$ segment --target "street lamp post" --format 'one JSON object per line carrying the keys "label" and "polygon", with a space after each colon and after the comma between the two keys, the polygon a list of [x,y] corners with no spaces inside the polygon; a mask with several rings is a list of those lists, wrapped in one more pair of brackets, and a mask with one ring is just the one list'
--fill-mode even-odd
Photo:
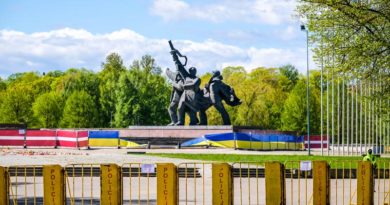
{"label": "street lamp post", "polygon": [[307,69],[307,90],[306,94],[307,100],[307,130],[308,148],[308,155],[312,154],[311,153],[310,144],[310,105],[309,96],[310,92],[309,81],[309,52],[308,45],[309,41],[308,37],[308,29],[304,26],[306,25],[301,25],[301,31],[306,31],[306,49],[307,59],[306,57],[307,63],[306,61]]}

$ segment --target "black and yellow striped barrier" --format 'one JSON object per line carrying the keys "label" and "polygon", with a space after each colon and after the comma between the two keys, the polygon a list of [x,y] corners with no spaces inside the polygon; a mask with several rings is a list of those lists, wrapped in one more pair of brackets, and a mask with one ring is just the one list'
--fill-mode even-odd
{"label": "black and yellow striped barrier", "polygon": [[226,163],[201,163],[197,162],[183,163],[177,165],[170,163],[145,164],[139,163],[128,163],[121,166],[114,164],[76,164],[64,166],[55,165],[33,166],[0,167],[0,204],[4,205],[15,204],[109,204],[115,205],[126,204],[156,204],[160,205],[197,204],[207,205],[212,204],[230,205],[235,204],[311,204],[316,205],[339,204],[390,204],[390,163],[378,163],[378,169],[374,169],[370,163],[357,161],[351,162],[333,162],[331,165],[324,161],[304,162],[287,162],[283,163],[275,162],[242,162],[230,164]]}

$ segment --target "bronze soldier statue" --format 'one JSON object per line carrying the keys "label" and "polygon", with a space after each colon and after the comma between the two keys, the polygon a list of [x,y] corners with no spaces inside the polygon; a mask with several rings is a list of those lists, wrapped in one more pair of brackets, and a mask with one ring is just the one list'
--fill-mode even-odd
{"label": "bronze soldier statue", "polygon": [[171,76],[174,80],[172,83],[172,90],[170,100],[170,104],[168,110],[171,120],[171,123],[167,125],[170,126],[176,125],[177,121],[178,123],[177,110],[180,99],[181,96],[183,92],[183,87],[184,81],[179,74],[173,72],[168,69],[167,70],[166,72],[167,76]]}
{"label": "bronze soldier statue", "polygon": [[[171,96],[171,102],[168,110],[172,121],[170,125],[184,125],[185,115],[186,111],[189,115],[190,119],[190,125],[207,125],[207,119],[206,110],[213,105],[221,115],[224,125],[229,125],[231,124],[229,115],[226,110],[222,102],[222,101],[231,106],[236,106],[242,103],[235,94],[233,88],[223,82],[222,83],[223,78],[219,71],[213,71],[213,75],[209,82],[204,89],[200,89],[201,80],[196,75],[196,67],[191,67],[188,72],[185,68],[187,61],[187,57],[182,55],[179,51],[174,48],[172,43],[170,40],[169,42],[171,49],[171,54],[175,63],[177,72],[173,72],[167,69],[166,73],[169,79],[172,81],[173,89]],[[179,57],[185,58],[185,63],[182,64]],[[199,112],[200,122],[197,117],[197,112]],[[177,113],[176,108],[179,113],[177,118]]]}

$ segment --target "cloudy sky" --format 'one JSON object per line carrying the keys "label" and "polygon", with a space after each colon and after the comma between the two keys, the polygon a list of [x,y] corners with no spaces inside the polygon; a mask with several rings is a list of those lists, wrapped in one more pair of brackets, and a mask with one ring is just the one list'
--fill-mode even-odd
{"label": "cloudy sky", "polygon": [[101,64],[109,53],[116,52],[121,55],[128,67],[134,59],[139,59],[142,55],[149,54],[156,58],[157,64],[164,68],[173,66],[169,52],[168,39],[173,40],[175,47],[190,59],[188,65],[197,67],[201,73],[229,66],[242,65],[248,70],[262,66],[278,66],[290,63],[296,66],[302,73],[306,69],[306,35],[299,29],[300,21],[293,17],[296,4],[296,0],[217,0],[213,1],[203,0],[61,0],[0,0],[0,77],[6,77],[14,72],[34,71],[45,72],[51,70],[65,70],[71,67],[78,68],[82,67],[97,71],[101,69]]}

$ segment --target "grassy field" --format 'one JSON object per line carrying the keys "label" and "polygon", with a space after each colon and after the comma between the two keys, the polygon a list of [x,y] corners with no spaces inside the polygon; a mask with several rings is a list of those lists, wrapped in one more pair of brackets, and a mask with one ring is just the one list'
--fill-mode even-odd
{"label": "grassy field", "polygon": [[[318,156],[296,155],[256,155],[234,154],[189,154],[155,153],[148,153],[145,155],[154,156],[169,158],[175,158],[191,160],[209,161],[216,162],[254,162],[274,161],[285,162],[297,162],[307,160],[313,161],[318,160],[322,160],[326,161],[331,164],[331,167],[350,167],[348,166],[356,167],[356,162],[360,161],[364,158],[360,156],[347,157],[335,156]],[[377,158],[378,163],[380,168],[386,166],[386,168],[390,167],[390,158]]]}

